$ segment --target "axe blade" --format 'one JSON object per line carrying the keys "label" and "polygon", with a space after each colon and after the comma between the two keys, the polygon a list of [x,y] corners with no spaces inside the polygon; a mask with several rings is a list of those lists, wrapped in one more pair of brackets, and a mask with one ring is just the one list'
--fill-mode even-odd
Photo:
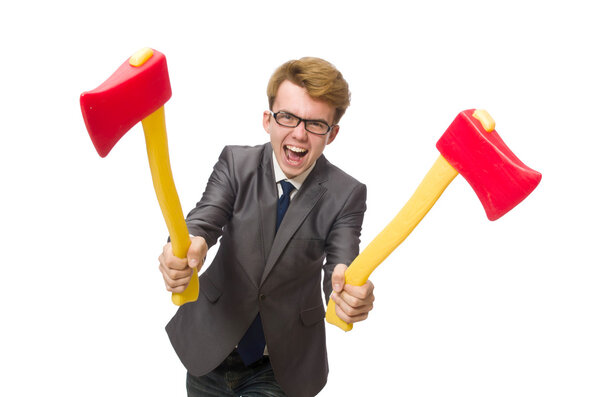
{"label": "axe blade", "polygon": [[460,113],[439,140],[436,146],[442,155],[468,182],[475,191],[485,210],[488,219],[492,221],[501,217],[525,199],[537,186],[541,179],[541,174],[525,165],[506,145],[495,130],[487,131],[479,120],[473,116],[475,109],[470,109]]}
{"label": "axe blade", "polygon": [[107,80],[95,89],[81,94],[80,103],[85,124],[91,139],[99,155],[104,158],[124,134],[140,121],[145,118],[165,104],[171,98],[171,89],[165,55],[153,49],[153,54],[147,61],[140,66],[132,66],[127,59]]}

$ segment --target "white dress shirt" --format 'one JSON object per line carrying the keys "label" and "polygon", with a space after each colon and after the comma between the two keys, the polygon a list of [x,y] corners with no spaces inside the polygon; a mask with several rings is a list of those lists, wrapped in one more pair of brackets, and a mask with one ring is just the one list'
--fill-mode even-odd
{"label": "white dress shirt", "polygon": [[273,163],[275,179],[277,185],[278,193],[279,198],[284,193],[279,182],[285,180],[289,182],[293,185],[295,189],[291,192],[290,197],[291,201],[295,196],[306,179],[310,173],[314,168],[316,163],[313,163],[309,168],[299,175],[293,178],[289,179],[284,173],[278,163],[275,155],[273,152]]}

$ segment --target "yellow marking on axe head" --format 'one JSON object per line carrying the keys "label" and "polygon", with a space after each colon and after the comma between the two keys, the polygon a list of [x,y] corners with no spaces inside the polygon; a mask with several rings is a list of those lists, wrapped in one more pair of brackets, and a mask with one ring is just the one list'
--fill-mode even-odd
{"label": "yellow marking on axe head", "polygon": [[129,63],[131,66],[138,67],[142,66],[147,60],[153,56],[153,51],[151,48],[147,47],[138,51],[131,56],[129,60]]}
{"label": "yellow marking on axe head", "polygon": [[482,125],[487,132],[491,132],[495,130],[495,121],[487,111],[483,109],[478,109],[473,112],[472,116],[481,122]]}

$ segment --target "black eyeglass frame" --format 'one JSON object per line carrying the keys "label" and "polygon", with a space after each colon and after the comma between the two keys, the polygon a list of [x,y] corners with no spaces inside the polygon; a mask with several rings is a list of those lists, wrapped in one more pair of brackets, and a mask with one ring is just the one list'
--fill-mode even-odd
{"label": "black eyeglass frame", "polygon": [[[276,112],[270,111],[271,115],[275,118],[276,123],[284,127],[295,128],[302,122],[304,123],[305,130],[313,134],[318,135],[322,135],[320,136],[326,135],[336,126],[335,124],[330,126],[329,124],[322,120],[306,119],[301,118],[289,112],[284,111],[280,111]],[[294,126],[282,124],[277,120],[277,114],[284,114],[289,115],[297,119],[298,123]],[[328,128],[326,132],[322,133],[314,132],[307,128],[307,122],[317,122],[325,124]]]}

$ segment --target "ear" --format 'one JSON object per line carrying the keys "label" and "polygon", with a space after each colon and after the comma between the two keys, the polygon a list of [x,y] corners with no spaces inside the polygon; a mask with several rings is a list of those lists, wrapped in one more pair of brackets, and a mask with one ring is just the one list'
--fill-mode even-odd
{"label": "ear", "polygon": [[269,131],[269,127],[271,118],[271,114],[270,111],[264,111],[263,114],[263,127],[268,134],[270,133]]}
{"label": "ear", "polygon": [[331,131],[327,139],[327,145],[331,143],[336,137],[339,131],[339,125],[334,125],[336,126],[333,126]]}

